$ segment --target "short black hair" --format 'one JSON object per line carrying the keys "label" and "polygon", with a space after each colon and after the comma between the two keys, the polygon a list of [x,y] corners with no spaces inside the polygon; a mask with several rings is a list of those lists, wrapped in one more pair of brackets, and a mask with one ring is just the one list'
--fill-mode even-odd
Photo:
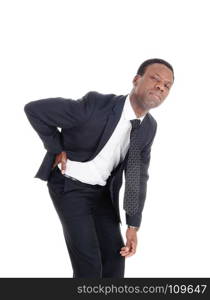
{"label": "short black hair", "polygon": [[173,80],[174,78],[174,72],[173,68],[170,63],[169,63],[166,61],[162,59],[156,58],[152,58],[154,59],[149,59],[143,62],[140,66],[137,71],[137,74],[142,76],[145,72],[147,67],[152,64],[158,63],[160,64],[164,64],[166,66],[172,71],[173,75]]}

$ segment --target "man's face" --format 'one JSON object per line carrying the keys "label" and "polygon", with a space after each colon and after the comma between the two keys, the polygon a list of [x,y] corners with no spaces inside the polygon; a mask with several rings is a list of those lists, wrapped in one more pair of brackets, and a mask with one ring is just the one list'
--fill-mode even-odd
{"label": "man's face", "polygon": [[139,106],[144,110],[148,111],[152,108],[159,106],[164,100],[167,96],[173,83],[173,74],[171,70],[166,66],[162,64],[157,63],[149,65],[146,69],[145,72],[142,76],[136,75],[133,80],[133,92],[137,101]]}

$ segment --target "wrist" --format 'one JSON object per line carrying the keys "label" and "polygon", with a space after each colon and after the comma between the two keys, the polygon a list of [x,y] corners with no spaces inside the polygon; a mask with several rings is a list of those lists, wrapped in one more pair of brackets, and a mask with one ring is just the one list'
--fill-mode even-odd
{"label": "wrist", "polygon": [[136,231],[136,233],[139,229],[139,227],[128,225],[128,229],[131,230]]}

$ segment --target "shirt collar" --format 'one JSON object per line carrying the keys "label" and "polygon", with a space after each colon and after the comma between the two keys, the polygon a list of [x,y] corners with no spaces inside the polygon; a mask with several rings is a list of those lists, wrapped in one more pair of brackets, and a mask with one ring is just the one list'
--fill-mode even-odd
{"label": "shirt collar", "polygon": [[137,117],[130,102],[130,95],[128,94],[126,98],[123,110],[124,119],[129,121],[133,119],[138,119],[142,122],[145,116],[146,115],[137,118]]}

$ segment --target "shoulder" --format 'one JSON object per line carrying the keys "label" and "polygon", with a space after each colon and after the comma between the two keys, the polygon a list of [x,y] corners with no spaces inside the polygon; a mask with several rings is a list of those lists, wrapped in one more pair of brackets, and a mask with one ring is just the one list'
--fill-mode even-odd
{"label": "shoulder", "polygon": [[148,130],[148,131],[153,138],[155,137],[157,130],[157,123],[156,119],[152,116],[152,114],[148,112],[146,116],[147,118],[146,127]]}
{"label": "shoulder", "polygon": [[101,101],[99,100],[104,101],[110,100],[115,98],[117,96],[114,94],[106,94],[100,93],[96,91],[89,91],[85,96],[90,99],[95,99]]}
{"label": "shoulder", "polygon": [[106,94],[100,93],[96,91],[89,91],[84,97],[86,98],[87,102],[92,103],[96,108],[101,109],[108,109],[112,107],[116,102],[116,100],[121,96],[118,96],[114,94]]}
{"label": "shoulder", "polygon": [[156,119],[152,116],[152,114],[148,112],[147,115],[147,117],[149,121],[154,128],[157,128],[157,123]]}

